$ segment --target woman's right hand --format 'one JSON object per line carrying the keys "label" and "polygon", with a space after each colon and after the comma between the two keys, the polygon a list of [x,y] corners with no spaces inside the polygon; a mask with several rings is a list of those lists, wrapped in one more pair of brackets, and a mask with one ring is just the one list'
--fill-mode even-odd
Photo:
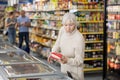
{"label": "woman's right hand", "polygon": [[50,58],[50,54],[47,59],[48,63],[53,63],[53,60]]}

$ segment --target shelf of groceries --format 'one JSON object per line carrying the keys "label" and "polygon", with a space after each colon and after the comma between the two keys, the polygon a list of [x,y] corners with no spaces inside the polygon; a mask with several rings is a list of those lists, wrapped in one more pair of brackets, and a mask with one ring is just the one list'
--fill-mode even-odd
{"label": "shelf of groceries", "polygon": [[107,24],[106,24],[108,28],[107,33],[108,36],[107,41],[107,47],[108,45],[107,50],[107,56],[108,54],[107,59],[107,68],[108,66],[107,75],[108,79],[109,79],[111,80],[111,76],[113,76],[113,79],[112,80],[115,80],[117,77],[119,80],[119,76],[118,76],[120,73],[120,66],[119,68],[120,64],[120,50],[119,52],[120,48],[120,42],[119,44],[120,38],[120,32],[119,34],[120,28],[120,9],[119,11],[120,5],[120,1],[118,0],[111,0],[109,1],[108,2],[106,7],[107,11],[107,16],[108,16],[106,20],[107,22]]}
{"label": "shelf of groceries", "polygon": [[[96,71],[100,71],[102,70],[103,52],[103,22],[104,24],[103,17],[104,17],[103,15],[104,7],[103,0],[97,1],[92,1],[88,2],[87,0],[83,1],[77,1],[70,2],[72,1],[67,2],[62,0],[64,2],[62,2],[51,0],[49,4],[47,4],[41,1],[36,2],[35,5],[33,4],[28,5],[22,4],[20,6],[21,9],[25,9],[27,13],[26,14],[31,20],[31,24],[32,28],[30,30],[30,44],[31,50],[45,57],[47,57],[49,53],[57,38],[59,30],[62,25],[61,20],[62,20],[62,16],[67,12],[74,12],[78,21],[79,22],[78,29],[83,35],[85,39],[85,45],[86,43],[85,50],[85,70],[83,70],[87,72]],[[35,9],[32,8],[34,7]],[[42,5],[43,4],[45,5]],[[29,8],[28,6],[29,5]],[[18,41],[18,38],[17,39]]]}

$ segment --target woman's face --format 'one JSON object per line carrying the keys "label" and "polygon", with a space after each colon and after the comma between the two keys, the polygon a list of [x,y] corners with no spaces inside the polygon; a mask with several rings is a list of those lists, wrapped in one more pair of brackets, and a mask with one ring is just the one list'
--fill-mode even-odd
{"label": "woman's face", "polygon": [[64,24],[64,29],[65,27],[66,32],[70,33],[73,32],[75,28],[75,24]]}
{"label": "woman's face", "polygon": [[14,14],[13,14],[9,16],[11,17],[9,18],[14,18]]}

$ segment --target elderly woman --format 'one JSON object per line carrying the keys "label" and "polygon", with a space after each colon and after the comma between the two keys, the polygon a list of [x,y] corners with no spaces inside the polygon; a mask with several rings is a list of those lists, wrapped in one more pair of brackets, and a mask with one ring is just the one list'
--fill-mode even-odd
{"label": "elderly woman", "polygon": [[[62,23],[63,25],[64,26],[60,28],[62,29],[60,29],[58,37],[55,44],[52,49],[52,52],[57,52],[61,51],[60,52],[64,57],[61,58],[59,62],[60,62],[61,66],[61,72],[66,73],[64,74],[69,74],[69,76],[73,78],[75,80],[84,80],[84,73],[83,69],[84,57],[84,49],[85,45],[83,36],[77,29],[77,25],[76,16],[74,14],[70,13],[66,13],[63,17]],[[51,61],[50,56],[48,59],[49,63]]]}

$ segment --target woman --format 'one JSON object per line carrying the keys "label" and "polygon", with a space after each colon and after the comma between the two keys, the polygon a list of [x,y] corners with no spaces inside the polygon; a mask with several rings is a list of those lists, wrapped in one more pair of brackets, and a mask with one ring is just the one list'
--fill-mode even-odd
{"label": "woman", "polygon": [[[70,73],[74,80],[84,80],[84,73],[83,69],[84,59],[84,50],[85,44],[83,36],[77,29],[77,25],[76,16],[74,14],[70,13],[66,13],[63,17],[62,23],[63,25],[64,26],[60,28],[62,29],[60,29],[58,37],[55,44],[52,49],[52,52],[57,52],[61,51],[60,52],[63,56],[59,61],[61,65],[61,72],[66,73],[64,74],[68,74]],[[51,62],[50,56],[49,58],[48,56],[48,61]]]}
{"label": "woman", "polygon": [[14,16],[14,12],[10,12],[9,15],[8,19],[6,20],[6,24],[5,24],[7,28],[8,26],[8,39],[11,44],[15,44],[16,32],[17,21],[15,17]]}

